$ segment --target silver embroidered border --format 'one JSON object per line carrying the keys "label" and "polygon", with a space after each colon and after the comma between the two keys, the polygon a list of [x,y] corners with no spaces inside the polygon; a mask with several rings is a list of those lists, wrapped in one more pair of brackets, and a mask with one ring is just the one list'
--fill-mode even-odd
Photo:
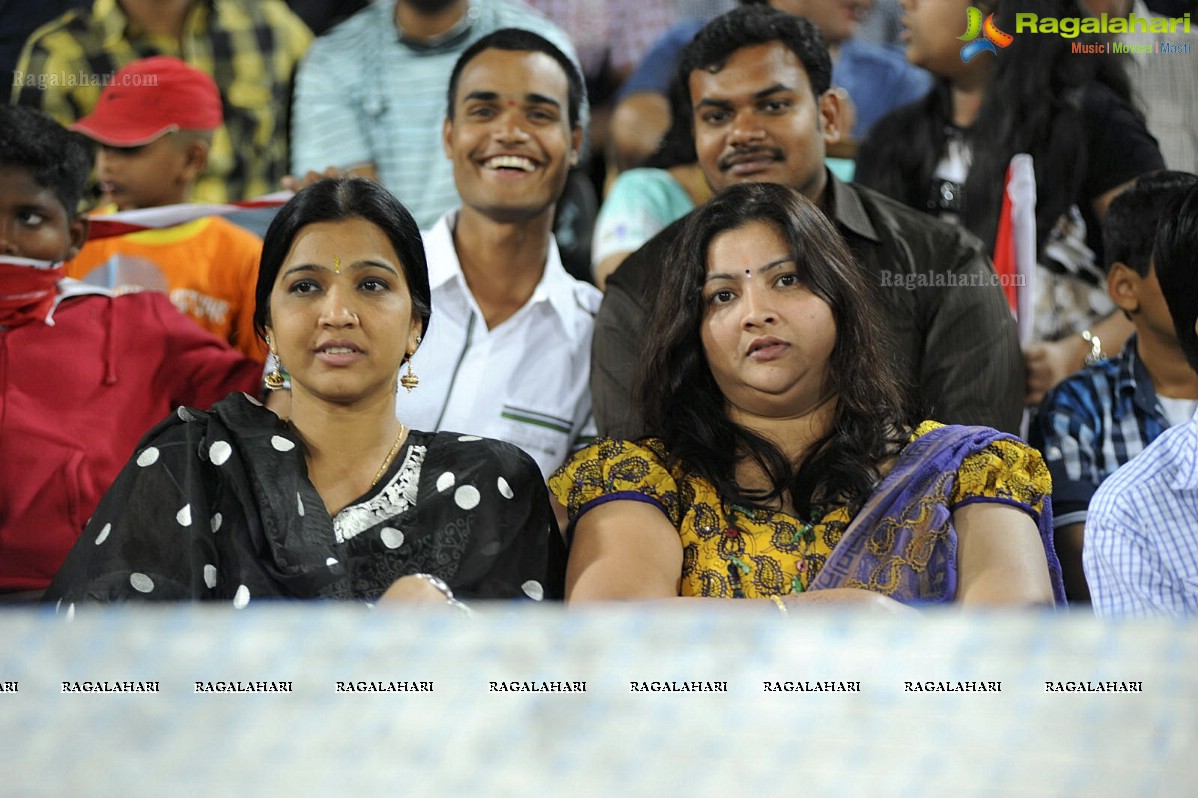
{"label": "silver embroidered border", "polygon": [[422,445],[411,445],[402,465],[395,475],[379,493],[364,503],[345,507],[333,519],[335,536],[338,543],[343,543],[384,521],[398,516],[414,505],[417,497],[420,473],[427,449]]}

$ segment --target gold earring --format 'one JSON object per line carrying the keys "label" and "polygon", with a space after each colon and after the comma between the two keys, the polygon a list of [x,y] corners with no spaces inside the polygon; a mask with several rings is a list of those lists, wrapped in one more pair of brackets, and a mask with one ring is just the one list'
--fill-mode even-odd
{"label": "gold earring", "polygon": [[277,361],[273,369],[265,376],[265,386],[268,390],[275,391],[285,388],[285,379],[279,368]]}
{"label": "gold earring", "polygon": [[407,373],[400,377],[400,383],[409,393],[419,385],[419,377],[414,373],[411,360],[413,353],[409,353],[406,360],[407,364]]}
{"label": "gold earring", "polygon": [[285,378],[281,372],[281,362],[274,350],[269,335],[266,339],[271,355],[274,359],[273,369],[267,373],[264,382],[265,386],[268,390],[275,391],[284,388],[286,383]]}

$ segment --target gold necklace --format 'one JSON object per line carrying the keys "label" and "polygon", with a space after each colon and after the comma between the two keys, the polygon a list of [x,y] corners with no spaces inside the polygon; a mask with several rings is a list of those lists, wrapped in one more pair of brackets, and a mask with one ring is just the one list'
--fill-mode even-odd
{"label": "gold necklace", "polygon": [[404,424],[400,421],[400,428],[392,447],[377,471],[371,483],[372,488],[376,485],[393,460],[397,453],[403,438],[407,430]]}

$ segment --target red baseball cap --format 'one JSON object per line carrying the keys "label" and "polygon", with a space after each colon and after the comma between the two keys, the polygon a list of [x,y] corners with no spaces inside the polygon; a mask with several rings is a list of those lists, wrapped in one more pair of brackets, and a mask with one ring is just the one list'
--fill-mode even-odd
{"label": "red baseball cap", "polygon": [[132,62],[118,71],[103,89],[94,111],[69,127],[105,145],[117,147],[134,147],[147,144],[168,133],[180,130],[214,130],[222,124],[222,109],[219,89],[207,74],[174,57],[156,56]]}

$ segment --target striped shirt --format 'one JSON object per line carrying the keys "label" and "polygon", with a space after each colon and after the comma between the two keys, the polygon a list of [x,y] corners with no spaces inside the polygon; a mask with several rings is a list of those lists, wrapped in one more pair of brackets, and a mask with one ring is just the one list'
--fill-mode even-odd
{"label": "striped shirt", "polygon": [[96,0],[90,9],[76,9],[37,30],[25,44],[14,78],[13,103],[38,107],[66,126],[93,111],[105,79],[130,62],[155,55],[175,56],[212,77],[220,90],[224,123],[215,133],[206,168],[197,181],[190,199],[207,204],[253,198],[274,191],[287,170],[287,117],[295,68],[313,38],[306,25],[280,0],[194,0],[186,16],[179,42],[134,30],[116,0]]}
{"label": "striped shirt", "polygon": [[1029,432],[1029,442],[1043,453],[1053,481],[1054,528],[1086,522],[1087,509],[1098,486],[1109,476],[1139,453],[1170,426],[1159,404],[1151,378],[1137,354],[1136,338],[1133,334],[1119,355],[1083,369],[1061,383],[1046,396]]}
{"label": "striped shirt", "polygon": [[315,41],[297,73],[292,147],[293,172],[321,171],[330,166],[343,168],[373,164],[383,185],[405,204],[423,230],[432,226],[444,213],[460,204],[453,178],[451,162],[445,156],[441,137],[449,78],[457,59],[472,43],[498,28],[515,27],[537,32],[574,58],[574,49],[567,36],[533,8],[503,0],[473,0],[457,34],[447,33],[448,39],[438,46],[416,47],[399,39],[394,18],[395,0],[380,0],[357,13]]}
{"label": "striped shirt", "polygon": [[1198,413],[1192,421],[1166,431],[1131,462],[1107,479],[1093,496],[1083,552],[1083,563],[1094,609],[1099,616],[1131,616],[1198,613]]}
{"label": "striped shirt", "polygon": [[576,46],[583,72],[589,80],[596,80],[607,66],[618,75],[625,75],[636,67],[656,41],[677,22],[674,0],[558,0],[526,0],[529,5],[543,13],[566,32]]}
{"label": "striped shirt", "polygon": [[[1163,51],[1125,53],[1121,57],[1144,111],[1146,126],[1159,143],[1162,156],[1169,169],[1198,172],[1198,84],[1196,80],[1192,53],[1198,49],[1198,33],[1179,30],[1170,33],[1165,40],[1191,54],[1176,56],[1166,56]],[[1163,37],[1154,32],[1137,32],[1115,35],[1114,38],[1130,44],[1148,45],[1154,51]],[[1155,13],[1141,0],[1135,0],[1131,11],[1139,18],[1154,21],[1164,15]]]}

